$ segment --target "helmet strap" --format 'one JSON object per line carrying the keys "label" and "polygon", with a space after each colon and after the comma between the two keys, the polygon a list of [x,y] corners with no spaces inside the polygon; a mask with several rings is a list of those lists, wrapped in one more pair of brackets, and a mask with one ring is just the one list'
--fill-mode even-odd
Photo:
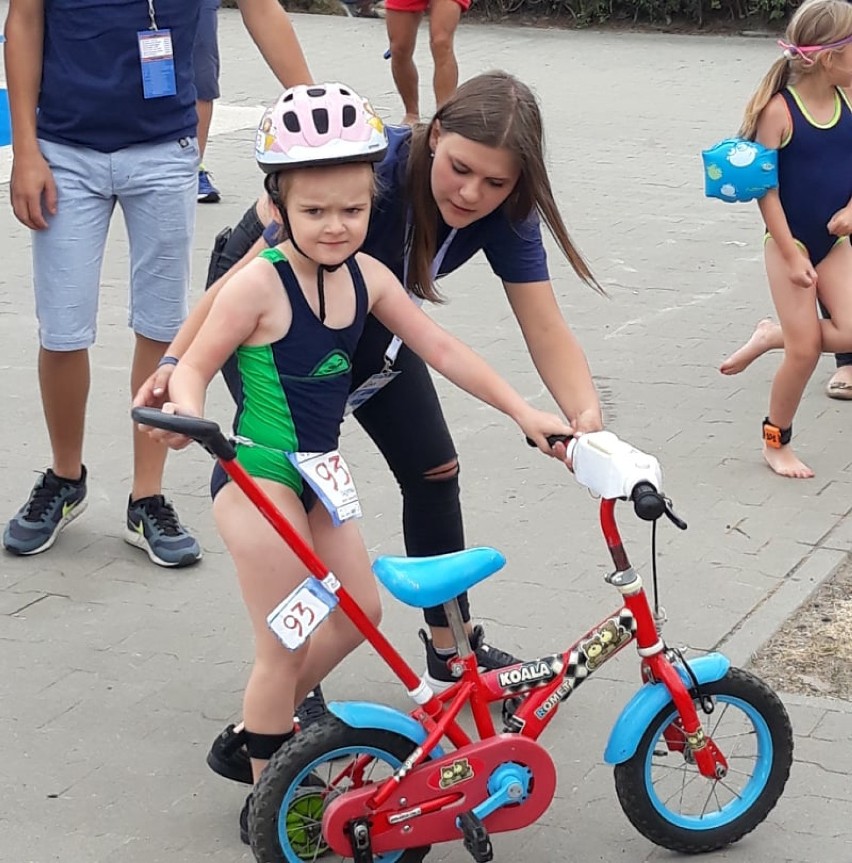
{"label": "helmet strap", "polygon": [[279,199],[276,204],[282,217],[282,221],[290,241],[296,251],[305,258],[313,263],[317,263],[317,285],[319,305],[319,321],[324,324],[326,317],[326,308],[324,278],[324,272],[334,272],[342,266],[344,262],[331,266],[316,262],[300,248],[294,236],[292,229],[286,210],[281,204]]}

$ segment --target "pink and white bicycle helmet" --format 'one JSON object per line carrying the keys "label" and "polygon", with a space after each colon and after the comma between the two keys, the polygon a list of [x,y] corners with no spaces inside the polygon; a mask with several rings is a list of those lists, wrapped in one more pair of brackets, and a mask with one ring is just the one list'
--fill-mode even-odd
{"label": "pink and white bicycle helmet", "polygon": [[370,162],[382,160],[387,148],[387,137],[381,120],[366,101],[349,88],[338,82],[316,85],[300,85],[286,90],[271,108],[265,112],[258,128],[256,143],[256,159],[264,173],[274,173],[283,169],[352,162]]}

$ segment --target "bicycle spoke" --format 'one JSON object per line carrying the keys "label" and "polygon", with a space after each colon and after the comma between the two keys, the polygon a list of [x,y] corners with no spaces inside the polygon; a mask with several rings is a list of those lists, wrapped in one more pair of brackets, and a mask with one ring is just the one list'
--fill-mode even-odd
{"label": "bicycle spoke", "polygon": [[715,738],[715,733],[718,727],[725,715],[729,707],[729,703],[725,703],[725,705],[721,713],[717,718],[712,730],[710,733],[710,738]]}
{"label": "bicycle spoke", "polygon": [[724,780],[721,779],[717,781],[738,799],[742,799],[741,795],[726,783]]}
{"label": "bicycle spoke", "polygon": [[755,736],[754,728],[746,731],[724,735],[714,735],[712,736],[715,741],[722,740],[738,738],[742,737]]}
{"label": "bicycle spoke", "polygon": [[704,805],[702,809],[699,817],[702,818],[705,816],[707,807],[714,793],[715,789],[715,781],[711,786],[711,788]]}

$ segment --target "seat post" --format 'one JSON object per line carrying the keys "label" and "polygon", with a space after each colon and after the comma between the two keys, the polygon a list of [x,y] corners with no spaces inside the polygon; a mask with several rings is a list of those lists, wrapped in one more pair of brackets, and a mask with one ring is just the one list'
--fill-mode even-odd
{"label": "seat post", "polygon": [[463,658],[471,654],[472,650],[467,632],[466,632],[458,599],[455,598],[443,604],[443,605],[459,656]]}

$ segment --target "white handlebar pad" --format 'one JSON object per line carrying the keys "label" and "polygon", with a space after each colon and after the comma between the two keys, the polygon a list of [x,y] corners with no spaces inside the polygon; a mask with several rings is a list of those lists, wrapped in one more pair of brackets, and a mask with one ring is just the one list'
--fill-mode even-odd
{"label": "white handlebar pad", "polygon": [[607,430],[585,434],[572,440],[568,446],[568,454],[573,460],[576,481],[604,499],[629,498],[638,482],[650,482],[657,491],[661,490],[662,480],[660,465],[656,458],[638,450]]}

